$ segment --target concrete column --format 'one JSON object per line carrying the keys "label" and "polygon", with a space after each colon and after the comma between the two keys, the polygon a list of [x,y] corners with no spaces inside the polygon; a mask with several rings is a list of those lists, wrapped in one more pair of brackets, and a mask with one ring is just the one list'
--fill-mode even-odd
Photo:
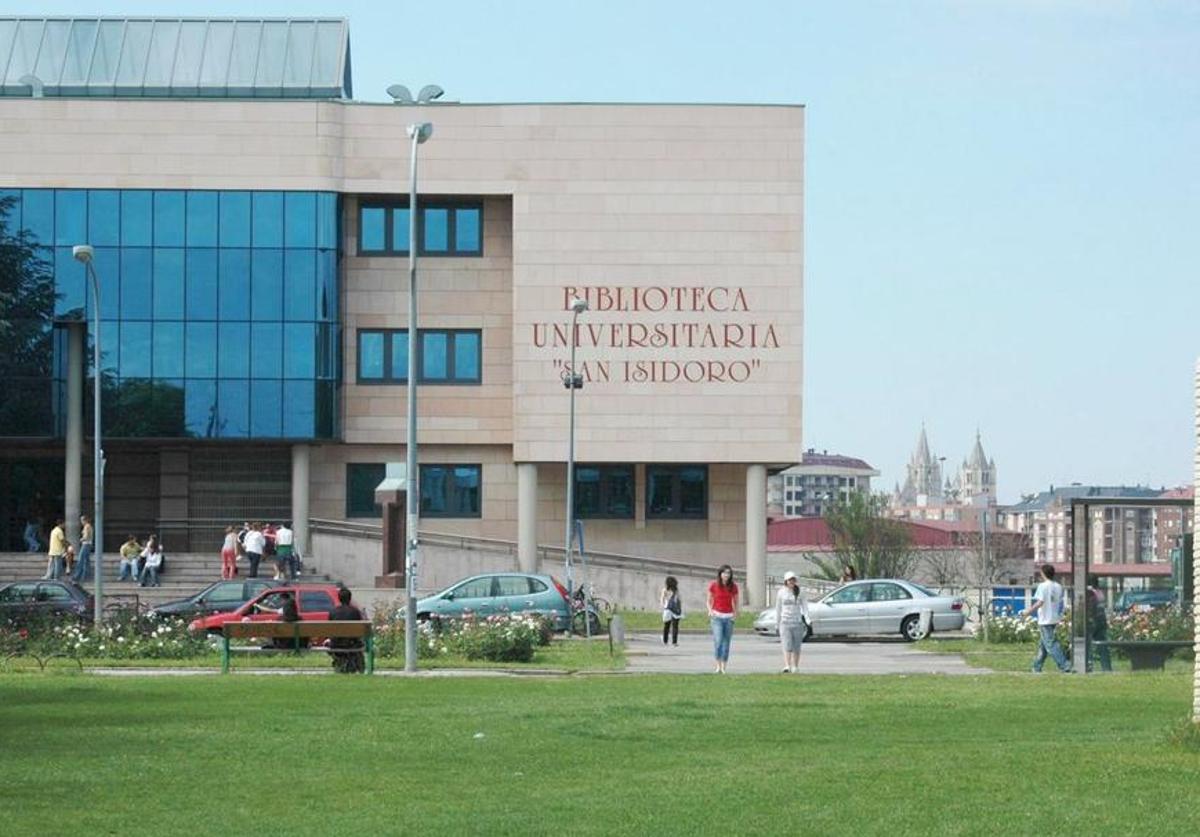
{"label": "concrete column", "polygon": [[296,547],[306,561],[310,558],[309,521],[310,511],[310,445],[293,445],[292,450],[291,497],[292,523]]}
{"label": "concrete column", "polygon": [[518,494],[517,511],[518,515],[517,554],[519,567],[522,572],[533,573],[538,572],[537,523],[538,467],[536,463],[518,463],[516,467],[518,480]]}
{"label": "concrete column", "polygon": [[83,425],[83,406],[86,327],[85,323],[73,323],[67,326],[68,333],[66,435],[64,503],[65,530],[69,542],[79,544],[80,516],[82,512],[82,467],[84,430]]}
{"label": "concrete column", "polygon": [[746,516],[745,525],[746,539],[746,586],[750,608],[763,608],[766,602],[766,532],[767,510],[767,481],[766,466],[761,464],[749,464],[746,473]]}

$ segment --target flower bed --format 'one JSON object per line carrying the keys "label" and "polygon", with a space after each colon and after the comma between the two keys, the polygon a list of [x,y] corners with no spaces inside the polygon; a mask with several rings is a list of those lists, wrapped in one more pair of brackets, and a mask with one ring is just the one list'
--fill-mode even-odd
{"label": "flower bed", "polygon": [[186,620],[171,618],[157,618],[122,612],[98,627],[82,623],[72,618],[46,618],[27,623],[19,627],[8,625],[0,627],[0,654],[6,655],[37,657],[63,656],[71,658],[126,659],[190,659],[211,653],[212,649],[204,637],[188,633]]}
{"label": "flower bed", "polygon": [[[535,614],[508,614],[492,616],[485,619],[433,620],[419,624],[417,634],[418,641],[417,656],[422,659],[457,656],[470,660],[484,660],[496,662],[529,662],[533,658],[536,648],[550,644],[553,633],[549,620]],[[377,611],[374,620],[377,654],[383,658],[404,656],[405,651],[405,625],[400,604]]]}

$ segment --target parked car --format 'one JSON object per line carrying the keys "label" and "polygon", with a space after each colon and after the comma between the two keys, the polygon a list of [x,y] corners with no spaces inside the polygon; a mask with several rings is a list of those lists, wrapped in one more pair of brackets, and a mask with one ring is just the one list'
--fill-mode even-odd
{"label": "parked car", "polygon": [[85,621],[92,621],[94,613],[94,598],[89,592],[70,580],[34,580],[9,583],[0,587],[0,620],[20,625],[50,617],[70,616]]}
{"label": "parked car", "polygon": [[[894,579],[872,579],[847,584],[808,604],[812,622],[808,636],[878,635],[899,632],[904,639],[912,641],[918,638],[921,610],[932,610],[932,631],[961,631],[965,622],[962,598],[938,595],[913,582]],[[774,607],[762,611],[754,623],[755,632],[765,635],[778,636]]]}
{"label": "parked car", "polygon": [[1174,590],[1151,590],[1149,591],[1125,591],[1118,597],[1113,610],[1120,615],[1132,611],[1147,611],[1159,607],[1173,606],[1178,600]]}
{"label": "parked car", "polygon": [[214,613],[233,611],[262,592],[278,585],[270,579],[245,579],[243,580],[224,580],[215,582],[197,593],[182,599],[172,601],[157,605],[150,609],[151,616],[169,616],[190,619]]}
{"label": "parked car", "polygon": [[279,616],[277,612],[282,606],[285,594],[296,596],[301,621],[328,621],[330,612],[337,606],[338,585],[305,583],[286,586],[273,586],[257,595],[233,611],[212,614],[200,617],[190,623],[189,630],[195,633],[220,634],[224,623],[234,621],[278,621]]}
{"label": "parked car", "polygon": [[[567,589],[551,576],[516,573],[499,573],[473,576],[459,581],[442,591],[417,602],[417,618],[422,621],[434,618],[460,618],[471,616],[482,618],[498,614],[521,613],[538,613],[551,620],[555,630],[564,631],[571,627],[572,607]],[[598,617],[592,614],[593,632],[600,632]]]}

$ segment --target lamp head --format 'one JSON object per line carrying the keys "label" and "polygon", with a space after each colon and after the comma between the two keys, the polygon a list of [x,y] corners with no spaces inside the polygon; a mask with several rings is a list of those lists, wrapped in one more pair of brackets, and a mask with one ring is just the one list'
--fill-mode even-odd
{"label": "lamp head", "polygon": [[422,87],[417,95],[417,102],[421,104],[426,104],[440,98],[444,95],[444,90],[439,86],[435,84],[430,84]]}
{"label": "lamp head", "polygon": [[410,91],[405,85],[397,84],[393,84],[387,88],[386,93],[391,96],[395,104],[413,104],[414,100]]}
{"label": "lamp head", "polygon": [[419,144],[423,143],[431,137],[433,132],[433,124],[428,122],[410,124],[406,130],[407,137],[411,138],[415,135]]}
{"label": "lamp head", "polygon": [[72,252],[74,259],[86,265],[92,262],[94,255],[94,248],[90,245],[83,244],[72,247]]}
{"label": "lamp head", "polygon": [[582,313],[590,308],[589,304],[586,299],[577,297],[572,300],[570,305],[570,309],[573,313],[578,314]]}

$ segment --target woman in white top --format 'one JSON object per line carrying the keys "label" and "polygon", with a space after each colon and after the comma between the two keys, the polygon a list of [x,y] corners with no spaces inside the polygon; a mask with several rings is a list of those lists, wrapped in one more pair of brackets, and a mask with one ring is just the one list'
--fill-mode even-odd
{"label": "woman in white top", "polygon": [[682,618],[682,608],[677,579],[672,576],[666,576],[665,585],[660,594],[660,604],[662,608],[663,630],[662,643],[667,646],[669,639],[672,645],[678,646],[678,633],[679,623]]}
{"label": "woman in white top", "polygon": [[776,620],[784,656],[784,673],[796,672],[798,669],[802,645],[806,635],[810,621],[807,601],[799,586],[796,574],[789,570],[784,577],[784,584],[777,593],[775,606]]}
{"label": "woman in white top", "polygon": [[160,586],[158,575],[163,563],[163,554],[157,536],[151,535],[141,555],[145,559],[140,579],[140,586]]}

